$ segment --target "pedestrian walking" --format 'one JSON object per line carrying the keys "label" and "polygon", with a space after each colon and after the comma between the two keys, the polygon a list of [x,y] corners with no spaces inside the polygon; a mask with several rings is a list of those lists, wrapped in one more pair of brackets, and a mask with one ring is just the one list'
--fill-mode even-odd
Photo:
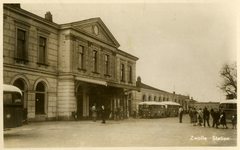
{"label": "pedestrian walking", "polygon": [[216,128],[218,128],[220,116],[218,109],[215,109],[213,113],[213,122],[212,127],[214,128],[216,124]]}
{"label": "pedestrian walking", "polygon": [[110,106],[108,106],[106,110],[107,113],[106,118],[107,116],[109,121],[112,117],[112,114]]}
{"label": "pedestrian walking", "polygon": [[120,120],[123,120],[123,107],[121,105],[120,110],[120,112],[119,117],[120,115]]}
{"label": "pedestrian walking", "polygon": [[197,120],[197,114],[198,114],[195,107],[194,109],[193,107],[192,112],[192,122],[194,126],[196,126],[198,121]]}
{"label": "pedestrian walking", "polygon": [[190,123],[193,123],[193,110],[194,109],[190,108],[189,113],[190,119]]}
{"label": "pedestrian walking", "polygon": [[180,106],[179,111],[179,120],[181,124],[182,122],[183,109],[182,106]]}
{"label": "pedestrian walking", "polygon": [[120,118],[120,107],[117,107],[116,112],[116,120],[117,122]]}
{"label": "pedestrian walking", "polygon": [[106,111],[104,105],[102,105],[101,112],[102,123],[105,124],[106,122],[105,123]]}
{"label": "pedestrian walking", "polygon": [[225,125],[227,130],[228,129],[226,119],[226,115],[224,111],[222,109],[220,117],[220,124],[223,125],[223,129],[224,127]]}
{"label": "pedestrian walking", "polygon": [[237,119],[237,114],[236,114],[232,116],[232,129],[236,128],[234,129],[236,129]]}
{"label": "pedestrian walking", "polygon": [[94,102],[94,106],[93,104],[91,111],[92,109],[92,114],[93,122],[96,122],[97,114],[96,102],[95,104]]}
{"label": "pedestrian walking", "polygon": [[23,124],[28,124],[27,118],[28,114],[28,108],[24,108],[23,111]]}
{"label": "pedestrian walking", "polygon": [[212,108],[211,107],[210,113],[212,118],[213,118],[214,109]]}
{"label": "pedestrian walking", "polygon": [[201,107],[198,111],[198,115],[197,113],[198,117],[198,125],[201,126],[202,126],[203,119],[203,115]]}
{"label": "pedestrian walking", "polygon": [[210,112],[208,110],[206,106],[203,112],[204,126],[205,128],[205,125],[206,121],[208,125],[210,128],[209,120],[210,116]]}

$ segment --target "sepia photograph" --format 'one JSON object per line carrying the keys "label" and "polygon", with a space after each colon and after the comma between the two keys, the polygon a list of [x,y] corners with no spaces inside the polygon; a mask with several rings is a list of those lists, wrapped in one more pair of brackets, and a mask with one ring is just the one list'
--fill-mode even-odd
{"label": "sepia photograph", "polygon": [[238,28],[239,22],[239,2],[235,1],[216,0],[208,1],[203,0],[175,1],[152,0],[112,1],[108,0],[98,1],[55,0],[51,1],[2,1],[2,22],[1,26],[2,52],[1,66],[2,96],[2,138],[0,143],[2,148],[12,148],[29,149],[42,148],[46,149],[55,148],[69,149],[74,148],[154,148],[224,148],[238,149],[237,128],[237,63],[239,32]]}

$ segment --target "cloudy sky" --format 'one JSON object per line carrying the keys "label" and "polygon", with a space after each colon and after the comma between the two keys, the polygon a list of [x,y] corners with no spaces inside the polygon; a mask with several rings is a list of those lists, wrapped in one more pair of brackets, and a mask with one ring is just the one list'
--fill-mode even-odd
{"label": "cloudy sky", "polygon": [[126,52],[134,55],[140,59],[137,62],[137,76],[141,76],[142,82],[165,91],[172,92],[174,91],[178,94],[188,95],[198,101],[219,101],[225,99],[224,94],[216,87],[221,83],[220,72],[222,66],[226,63],[232,64],[236,59],[237,49],[236,38],[237,40],[236,11],[235,4],[231,3],[70,3],[63,2],[52,4],[29,4],[23,3],[21,7],[42,17],[49,10],[53,16],[53,21],[59,24],[73,22],[91,18],[100,17],[111,32],[120,44],[120,49]]}

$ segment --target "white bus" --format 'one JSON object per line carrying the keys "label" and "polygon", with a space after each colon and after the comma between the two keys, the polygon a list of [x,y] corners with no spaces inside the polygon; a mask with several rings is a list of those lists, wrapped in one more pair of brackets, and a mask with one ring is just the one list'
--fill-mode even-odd
{"label": "white bus", "polygon": [[231,119],[233,115],[235,115],[237,112],[237,99],[232,99],[234,100],[225,100],[221,102],[220,102],[219,106],[219,110],[221,110],[225,112],[226,114],[226,119]]}
{"label": "white bus", "polygon": [[143,102],[139,103],[139,116],[142,118],[150,118],[155,117],[153,118],[161,117],[165,117],[166,107],[165,109],[165,104],[164,104],[160,102],[150,101],[145,101],[147,102]]}

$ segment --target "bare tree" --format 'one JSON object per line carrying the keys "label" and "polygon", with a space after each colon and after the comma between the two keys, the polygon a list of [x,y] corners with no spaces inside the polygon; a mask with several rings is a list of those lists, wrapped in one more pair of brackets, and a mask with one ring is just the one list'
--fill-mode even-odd
{"label": "bare tree", "polygon": [[222,69],[220,73],[222,78],[223,78],[223,82],[222,83],[219,87],[223,92],[227,94],[227,96],[233,98],[237,98],[237,64],[236,62],[231,65],[225,64]]}

